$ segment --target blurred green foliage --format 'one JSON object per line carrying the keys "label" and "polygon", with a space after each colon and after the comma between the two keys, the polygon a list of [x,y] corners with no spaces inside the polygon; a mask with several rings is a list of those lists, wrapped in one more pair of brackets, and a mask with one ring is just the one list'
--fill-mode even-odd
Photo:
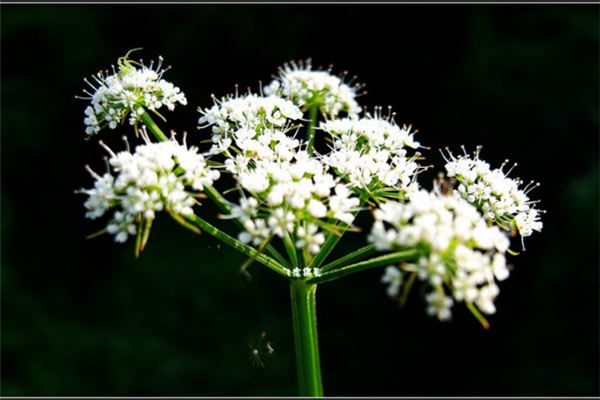
{"label": "blurred green foliage", "polygon": [[[483,157],[497,165],[505,158],[519,161],[518,176],[543,182],[537,194],[547,212],[544,232],[527,240],[528,251],[514,259],[514,275],[503,285],[491,331],[483,331],[466,310],[458,309],[452,323],[444,325],[425,316],[422,301],[415,291],[402,311],[386,295],[375,270],[322,286],[318,292],[320,339],[325,389],[327,395],[540,395],[599,395],[598,154],[598,8],[593,6],[542,5],[532,6],[288,5],[2,5],[1,124],[2,132],[1,185],[2,395],[295,395],[296,388],[288,288],[283,280],[255,265],[249,283],[236,273],[243,259],[207,235],[195,236],[163,217],[157,221],[147,251],[135,261],[131,245],[115,245],[109,238],[83,239],[100,225],[83,217],[82,198],[72,191],[91,182],[82,166],[102,167],[102,152],[95,140],[85,141],[82,125],[84,102],[72,98],[83,88],[82,78],[112,63],[128,49],[143,46],[145,59],[161,54],[175,67],[166,77],[186,92],[190,105],[169,115],[169,125],[206,139],[207,132],[195,133],[196,105],[210,105],[210,94],[223,95],[237,83],[243,87],[267,80],[281,62],[311,56],[316,64],[334,63],[337,71],[348,69],[368,85],[369,94],[361,100],[368,106],[392,104],[401,123],[413,123],[420,131],[421,142],[434,148],[425,155],[435,166],[441,164],[436,147],[484,144]],[[264,370],[250,366],[248,342],[265,330],[277,353]],[[346,238],[337,255],[364,243],[364,235]],[[217,209],[207,204],[201,212],[216,221]],[[119,135],[109,132],[102,138],[119,147]],[[432,173],[421,180],[426,187]],[[368,230],[368,219],[359,221]]]}

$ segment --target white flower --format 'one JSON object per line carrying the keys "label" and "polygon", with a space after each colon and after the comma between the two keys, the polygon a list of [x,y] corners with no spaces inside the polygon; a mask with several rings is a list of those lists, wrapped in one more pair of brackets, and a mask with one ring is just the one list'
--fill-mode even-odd
{"label": "white flower", "polygon": [[392,297],[396,297],[399,293],[400,288],[403,280],[404,273],[394,266],[388,266],[386,269],[384,274],[381,279],[381,283],[387,283],[388,285],[387,292],[388,296]]}
{"label": "white flower", "polygon": [[327,214],[327,209],[325,205],[320,201],[313,199],[311,199],[308,204],[307,208],[309,212],[313,217],[318,218],[322,218],[326,216]]}
{"label": "white flower", "polygon": [[529,236],[535,231],[541,231],[543,225],[541,221],[539,221],[539,210],[532,209],[530,210],[521,212],[515,216],[514,220],[518,230],[523,237]]}
{"label": "white flower", "polygon": [[270,231],[266,223],[263,219],[245,219],[243,224],[245,231],[239,232],[238,239],[244,243],[248,243],[252,242],[256,246],[260,245],[264,241],[270,236]]}
{"label": "white flower", "polygon": [[342,112],[352,115],[360,113],[361,109],[356,101],[357,91],[361,89],[361,85],[351,86],[338,77],[333,75],[328,71],[313,70],[309,59],[304,63],[297,64],[293,62],[284,65],[279,71],[279,76],[263,89],[266,94],[277,94],[289,98],[304,110],[308,110],[312,106],[318,106],[321,112],[328,117],[335,117]]}
{"label": "white flower", "polygon": [[349,225],[351,225],[354,219],[352,212],[356,210],[360,203],[359,199],[355,197],[351,197],[351,192],[347,187],[341,184],[337,184],[335,187],[335,195],[331,196],[329,200],[329,206],[334,218],[344,222]]}
{"label": "white flower", "polygon": [[[427,312],[441,320],[450,319],[450,308],[454,302],[446,294],[446,289],[457,302],[467,301],[474,303],[483,313],[494,313],[493,300],[497,294],[491,294],[489,287],[495,287],[495,279],[500,280],[506,279],[508,275],[504,253],[507,249],[507,234],[495,226],[489,226],[484,218],[475,207],[459,196],[456,192],[443,196],[437,187],[432,193],[422,190],[408,194],[408,203],[391,201],[384,203],[374,211],[375,222],[368,239],[379,249],[401,249],[420,248],[423,254],[415,263],[404,263],[400,267],[404,272],[413,273],[421,280],[426,282],[433,290],[426,296],[428,304]],[[384,276],[385,282],[389,283],[388,293],[394,293],[398,290],[393,271],[389,267]]]}
{"label": "white flower", "polygon": [[134,220],[135,216],[131,214],[122,212],[116,211],[110,223],[108,224],[106,229],[109,234],[115,235],[114,241],[122,243],[126,241],[129,235],[134,235],[137,230]]}
{"label": "white flower", "polygon": [[148,66],[140,63],[138,69],[126,56],[119,59],[119,69],[111,74],[100,72],[92,76],[92,82],[85,79],[92,91],[84,90],[87,97],[80,97],[90,101],[90,105],[86,107],[84,122],[87,134],[92,135],[107,127],[111,129],[115,129],[128,118],[130,125],[137,125],[142,115],[146,109],[156,111],[164,106],[172,111],[178,103],[186,106],[187,101],[185,96],[180,89],[161,77],[167,69],[161,67],[163,60],[161,56],[156,66],[152,63]]}
{"label": "white flower", "polygon": [[[407,150],[419,148],[419,143],[414,140],[414,133],[406,126],[400,127],[394,123],[390,116],[382,118],[380,109],[376,109],[376,115],[363,118],[349,118],[332,120],[321,123],[320,128],[331,135],[333,139],[333,150],[324,157],[324,162],[331,166],[335,172],[349,182],[352,187],[365,190],[370,193],[379,193],[383,196],[400,191],[406,193],[416,190],[418,186],[415,179],[417,174],[426,168],[417,165],[416,158],[419,154],[409,156]],[[390,187],[396,190],[390,192]]]}
{"label": "white flower", "polygon": [[505,173],[506,160],[498,169],[491,169],[488,163],[479,158],[481,147],[478,147],[473,156],[468,155],[463,149],[463,155],[455,156],[448,150],[446,154],[442,153],[446,162],[445,168],[449,177],[456,177],[459,183],[457,189],[461,196],[480,210],[488,219],[493,221],[505,230],[516,229],[523,238],[529,236],[535,231],[541,231],[543,225],[539,219],[541,211],[535,208],[536,201],[530,200],[528,196],[529,192],[540,184],[532,182],[520,189],[523,182],[519,178],[513,179],[508,176],[516,164]]}
{"label": "white flower", "polygon": [[151,221],[155,219],[156,213],[166,209],[174,214],[189,215],[193,213],[194,197],[207,185],[211,185],[219,176],[219,172],[209,167],[203,155],[199,154],[196,147],[187,147],[172,140],[164,142],[147,144],[138,146],[133,153],[126,151],[116,154],[104,145],[111,155],[108,161],[111,171],[101,176],[87,168],[95,179],[94,188],[80,191],[89,196],[83,205],[87,210],[86,217],[93,219],[103,216],[110,209],[116,209],[113,218],[107,225],[107,232],[114,235],[117,242],[125,242],[129,236],[136,233],[138,224],[143,221]]}
{"label": "white flower", "polygon": [[93,189],[82,190],[82,192],[89,196],[84,205],[87,210],[86,217],[90,219],[95,219],[103,216],[111,206],[111,202],[115,200],[114,183],[114,178],[111,174],[107,173],[102,176],[100,176],[92,172],[94,177],[96,178]]}
{"label": "white flower", "polygon": [[323,233],[318,232],[318,227],[313,224],[308,224],[306,227],[302,226],[298,227],[296,233],[298,240],[296,243],[296,247],[301,248],[307,248],[311,254],[315,254],[319,252],[321,245],[325,242],[325,238]]}
{"label": "white flower", "polygon": [[443,291],[434,290],[425,296],[428,305],[427,308],[427,314],[432,316],[436,316],[439,320],[443,321],[451,319],[451,308],[453,304],[453,300],[449,297],[444,294]]}

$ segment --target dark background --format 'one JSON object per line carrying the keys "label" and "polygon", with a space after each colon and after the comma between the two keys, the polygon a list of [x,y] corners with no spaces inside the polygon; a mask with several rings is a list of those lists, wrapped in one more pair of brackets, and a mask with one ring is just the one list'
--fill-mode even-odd
{"label": "dark background", "polygon": [[[162,54],[174,68],[165,76],[185,91],[190,104],[168,114],[170,127],[190,130],[190,141],[208,138],[208,131],[196,132],[197,106],[211,105],[209,94],[223,95],[237,84],[256,87],[258,80],[268,81],[281,62],[312,56],[315,65],[333,63],[337,72],[347,69],[367,85],[368,95],[360,99],[366,106],[393,105],[400,123],[411,123],[419,129],[419,141],[432,147],[427,161],[441,168],[437,147],[483,144],[483,158],[497,166],[505,157],[520,162],[515,175],[543,182],[535,194],[547,211],[543,232],[526,240],[528,251],[511,261],[516,266],[509,280],[503,283],[489,331],[483,330],[463,306],[457,306],[452,323],[441,323],[426,316],[422,299],[414,293],[403,311],[385,294],[380,271],[368,271],[321,287],[318,294],[321,355],[326,395],[599,395],[598,154],[598,6],[409,5],[184,5],[2,6],[2,155],[1,159],[2,319],[2,395],[295,395],[296,383],[288,286],[266,268],[252,267],[252,282],[243,281],[235,270],[244,259],[206,235],[196,236],[163,217],[156,223],[147,251],[136,261],[131,243],[116,245],[107,236],[87,241],[84,236],[101,228],[103,221],[84,220],[83,198],[72,191],[93,183],[83,168],[86,163],[102,171],[104,153],[94,140],[86,141],[82,121],[85,102],[72,98],[83,89],[82,78],[108,66],[132,47],[146,48],[136,55],[148,60]],[[248,342],[264,330],[278,353],[265,369],[253,368],[248,359]],[[337,254],[364,243],[364,235],[347,238]],[[100,137],[120,149],[119,134],[110,131]],[[217,210],[208,204],[199,211],[213,221]],[[433,174],[420,180],[427,187]],[[225,230],[236,231],[224,221]]]}

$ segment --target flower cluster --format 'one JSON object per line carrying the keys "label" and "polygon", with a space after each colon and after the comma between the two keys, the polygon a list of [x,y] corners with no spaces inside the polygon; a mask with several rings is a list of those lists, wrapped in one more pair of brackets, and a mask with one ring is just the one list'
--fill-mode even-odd
{"label": "flower cluster", "polygon": [[355,117],[342,119],[331,120],[321,123],[320,128],[331,135],[333,140],[333,150],[324,157],[324,161],[339,175],[343,177],[353,188],[365,191],[372,195],[383,195],[390,194],[396,196],[400,192],[407,193],[417,189],[416,175],[425,168],[418,165],[416,161],[418,153],[409,157],[407,149],[415,149],[419,147],[419,143],[414,140],[414,133],[406,126],[400,127],[390,118],[382,118],[380,114],[373,117],[359,118]]}
{"label": "flower cluster", "polygon": [[115,130],[129,115],[129,123],[135,126],[147,109],[157,112],[163,105],[170,110],[174,109],[177,103],[184,105],[188,103],[186,98],[179,88],[164,80],[162,76],[166,69],[162,68],[162,57],[155,67],[153,62],[148,67],[140,62],[137,69],[126,56],[119,60],[119,69],[111,74],[100,72],[92,76],[93,82],[85,80],[92,89],[92,92],[84,91],[88,96],[83,98],[90,100],[91,104],[85,110],[85,131],[88,135],[92,135],[107,127]]}
{"label": "flower cluster", "polygon": [[361,108],[356,101],[357,91],[361,89],[361,85],[352,86],[336,76],[332,75],[329,71],[313,70],[309,59],[304,63],[297,64],[293,62],[284,65],[279,72],[279,76],[264,89],[266,94],[277,94],[289,98],[305,111],[314,106],[318,108],[322,114],[331,118],[335,118],[342,112],[352,115],[360,113]]}
{"label": "flower cluster", "polygon": [[271,158],[274,154],[270,144],[274,142],[278,143],[285,142],[285,131],[291,121],[302,119],[302,112],[295,104],[290,101],[274,95],[265,97],[250,93],[244,96],[228,97],[218,100],[213,97],[215,104],[207,110],[199,109],[202,115],[199,120],[200,127],[212,126],[212,138],[213,146],[210,150],[212,154],[224,153],[232,157],[230,146],[234,145],[233,153],[248,157],[253,156],[264,158]]}
{"label": "flower cluster", "polygon": [[88,196],[84,205],[87,210],[86,217],[92,219],[101,217],[112,209],[116,210],[106,228],[106,232],[113,234],[116,242],[125,242],[129,235],[134,235],[142,225],[154,220],[156,212],[165,210],[175,216],[192,214],[196,196],[202,191],[206,185],[211,185],[219,176],[219,172],[209,167],[203,155],[198,153],[197,147],[187,147],[172,140],[164,142],[153,143],[137,146],[134,152],[124,151],[115,153],[105,146],[111,156],[108,161],[111,170],[102,175],[100,175],[87,168],[95,179],[94,188],[80,190]]}
{"label": "flower cluster", "polygon": [[[488,226],[487,222],[475,207],[455,194],[442,194],[436,189],[432,192],[421,190],[408,195],[409,201],[405,203],[391,201],[383,203],[374,213],[375,221],[369,238],[380,250],[416,248],[422,249],[422,254],[415,263],[404,263],[399,267],[406,273],[414,273],[421,281],[426,281],[431,289],[425,297],[428,305],[427,312],[441,320],[448,320],[451,316],[451,307],[455,301],[475,305],[482,313],[491,314],[495,312],[494,299],[500,293],[495,281],[507,279],[509,273],[504,253],[508,250],[509,242],[507,235],[496,226]],[[389,283],[388,294],[396,296],[400,289],[403,275],[393,267],[389,267],[382,281]]]}
{"label": "flower cluster", "polygon": [[536,201],[529,200],[528,193],[540,184],[531,182],[523,188],[519,188],[524,182],[518,178],[513,179],[508,176],[512,169],[505,172],[506,161],[500,168],[492,169],[489,164],[479,158],[480,146],[473,156],[469,156],[465,151],[463,155],[455,156],[449,151],[444,156],[446,163],[445,168],[449,177],[456,177],[458,184],[458,191],[462,197],[475,206],[490,220],[494,221],[502,228],[509,231],[516,229],[523,238],[529,236],[535,231],[541,231],[543,225],[540,219],[541,211],[535,208]]}
{"label": "flower cluster", "polygon": [[359,201],[344,184],[337,182],[333,176],[327,172],[327,167],[317,159],[310,157],[306,151],[296,151],[288,159],[270,160],[255,159],[237,172],[235,176],[241,189],[250,196],[244,195],[232,211],[230,216],[239,219],[243,224],[244,229],[238,237],[242,242],[258,245],[274,236],[291,241],[295,239],[295,247],[306,250],[308,255],[317,253],[326,239],[318,227],[329,226],[333,229],[337,228],[332,220],[350,225],[354,218],[353,212],[359,207]]}

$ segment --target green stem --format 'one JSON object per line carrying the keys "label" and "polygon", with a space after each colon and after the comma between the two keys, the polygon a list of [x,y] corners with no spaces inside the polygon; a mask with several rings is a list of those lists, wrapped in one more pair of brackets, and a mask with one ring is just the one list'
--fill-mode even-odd
{"label": "green stem", "polygon": [[[341,239],[344,233],[344,229],[343,228],[339,234],[329,232],[325,242],[318,253],[314,257],[310,266],[315,268],[319,268],[333,250],[337,244]],[[359,209],[353,213],[354,217],[360,212],[360,208],[365,204],[368,198],[361,194],[361,199],[359,205]],[[347,224],[342,223],[338,226],[347,227]]]}
{"label": "green stem", "polygon": [[318,253],[315,256],[312,261],[311,266],[317,268],[322,264],[329,255],[341,238],[343,234],[343,231],[338,234],[329,232],[325,241]]}
{"label": "green stem", "polygon": [[298,258],[297,253],[294,242],[292,240],[289,234],[289,232],[285,232],[284,236],[283,237],[283,242],[292,266],[294,268],[298,268],[299,266]]}
{"label": "green stem", "polygon": [[304,280],[292,280],[291,287],[291,297],[293,324],[299,391],[299,396],[322,397],[323,393],[320,365],[317,331],[316,310],[316,285],[307,284]]}
{"label": "green stem", "polygon": [[204,187],[204,191],[207,195],[219,208],[222,212],[226,214],[230,214],[232,208],[230,202],[226,199],[212,186],[209,185]]}
{"label": "green stem", "polygon": [[357,272],[392,264],[403,261],[414,260],[420,256],[421,250],[413,249],[397,252],[377,257],[364,261],[356,263],[340,268],[323,273],[321,276],[309,279],[306,283],[313,284],[322,283],[337,279],[343,276]]}
{"label": "green stem", "polygon": [[169,139],[168,138],[153,120],[149,114],[145,111],[140,117],[142,121],[154,136],[160,141],[166,141]]}
{"label": "green stem", "polygon": [[403,285],[402,291],[401,295],[399,299],[399,303],[400,307],[404,307],[406,303],[408,296],[416,278],[417,274],[416,272],[412,272],[406,282]]}
{"label": "green stem", "polygon": [[307,152],[312,156],[314,144],[315,126],[317,121],[318,113],[318,106],[314,103],[309,109],[309,121],[307,131]]}
{"label": "green stem", "polygon": [[344,266],[350,263],[358,261],[363,258],[367,257],[374,253],[376,250],[374,243],[361,248],[322,267],[321,266],[321,271],[326,271],[339,268]]}
{"label": "green stem", "polygon": [[275,260],[272,258],[258,251],[252,247],[242,243],[224,232],[220,230],[201,218],[195,215],[193,215],[184,217],[188,222],[196,226],[247,256],[255,258],[253,259],[283,276],[288,277],[287,269]]}

